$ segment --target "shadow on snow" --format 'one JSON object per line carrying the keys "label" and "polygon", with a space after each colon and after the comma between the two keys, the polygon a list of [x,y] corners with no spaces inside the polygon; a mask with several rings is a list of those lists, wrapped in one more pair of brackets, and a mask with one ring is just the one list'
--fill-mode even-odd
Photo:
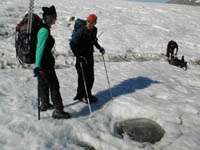
{"label": "shadow on snow", "polygon": [[[160,82],[152,80],[146,77],[139,77],[135,78],[130,78],[111,88],[113,99],[115,99],[120,96],[128,94],[133,93],[137,90],[146,88],[150,86],[152,84],[159,84]],[[109,89],[102,91],[101,91],[95,95],[99,98],[99,102],[92,104],[91,105],[92,112],[94,112],[100,109],[108,102],[112,99],[110,95],[110,91]],[[80,112],[76,113],[72,113],[72,118],[75,118],[89,115],[89,110],[88,105],[85,105]]]}

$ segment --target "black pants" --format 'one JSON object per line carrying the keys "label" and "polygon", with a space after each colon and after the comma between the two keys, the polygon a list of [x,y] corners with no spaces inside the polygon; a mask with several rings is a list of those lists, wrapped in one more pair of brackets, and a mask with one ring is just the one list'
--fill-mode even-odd
{"label": "black pants", "polygon": [[38,94],[41,99],[42,106],[43,105],[48,105],[50,103],[49,94],[50,92],[51,98],[51,99],[53,103],[55,109],[61,110],[63,109],[63,105],[61,95],[59,89],[60,89],[59,84],[58,77],[57,79],[56,73],[53,67],[52,69],[48,70],[42,70],[38,78]]}
{"label": "black pants", "polygon": [[79,98],[87,97],[85,88],[84,83],[83,76],[81,68],[80,63],[82,63],[82,68],[84,73],[86,85],[87,87],[88,96],[90,97],[92,95],[91,91],[93,86],[94,80],[94,65],[93,54],[92,54],[88,57],[86,57],[79,59],[76,60],[76,68],[78,76],[78,82],[77,95],[75,95]]}
{"label": "black pants", "polygon": [[166,55],[168,58],[172,58],[170,57],[174,56],[174,49],[167,49]]}

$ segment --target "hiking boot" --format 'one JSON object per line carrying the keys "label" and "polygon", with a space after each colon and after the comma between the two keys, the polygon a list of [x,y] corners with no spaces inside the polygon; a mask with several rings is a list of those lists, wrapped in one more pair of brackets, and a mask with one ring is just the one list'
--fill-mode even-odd
{"label": "hiking boot", "polygon": [[53,105],[49,103],[50,104],[42,104],[40,107],[40,111],[44,111],[51,110],[55,107]]}
{"label": "hiking boot", "polygon": [[98,98],[93,95],[92,94],[89,98],[89,99],[91,103],[95,103],[98,102]]}
{"label": "hiking boot", "polygon": [[79,100],[81,97],[77,95],[72,99],[75,100]]}
{"label": "hiking boot", "polygon": [[53,111],[52,116],[54,119],[67,119],[71,117],[69,113],[62,110],[57,110],[57,109]]}
{"label": "hiking boot", "polygon": [[84,103],[87,104],[88,103],[87,98],[83,97],[82,98],[78,97],[75,99],[73,100],[79,100],[79,101]]}
{"label": "hiking boot", "polygon": [[82,102],[87,104],[88,102],[86,97],[83,97],[77,96],[73,99],[76,100],[78,100]]}
{"label": "hiking boot", "polygon": [[[74,99],[74,100],[78,100],[84,103],[88,104],[87,98],[85,97],[80,97],[76,96]],[[89,99],[90,103],[96,103],[98,100],[98,98],[93,95],[89,96]]]}

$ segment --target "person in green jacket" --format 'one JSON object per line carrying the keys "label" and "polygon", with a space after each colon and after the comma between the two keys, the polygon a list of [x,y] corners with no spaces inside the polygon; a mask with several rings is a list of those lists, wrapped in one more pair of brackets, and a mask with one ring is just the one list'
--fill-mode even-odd
{"label": "person in green jacket", "polygon": [[[43,12],[43,24],[39,31],[38,30],[37,38],[36,59],[35,63],[35,67],[33,71],[34,72],[34,76],[38,78],[38,94],[41,101],[40,111],[45,111],[55,109],[53,112],[52,117],[57,119],[62,118],[66,119],[71,117],[69,113],[64,111],[63,103],[59,89],[60,89],[59,84],[59,83],[55,70],[54,65],[55,67],[55,60],[53,56],[51,51],[54,45],[55,41],[55,39],[51,36],[50,29],[52,25],[55,25],[57,16],[56,10],[54,6],[50,6],[52,7],[44,7],[42,8]],[[53,101],[53,106],[50,102],[49,95],[50,92],[52,103]]]}

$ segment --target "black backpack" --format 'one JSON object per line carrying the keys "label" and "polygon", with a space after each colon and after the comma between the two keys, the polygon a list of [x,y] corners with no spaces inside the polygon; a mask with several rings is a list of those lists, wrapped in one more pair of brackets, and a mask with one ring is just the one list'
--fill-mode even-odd
{"label": "black backpack", "polygon": [[27,30],[28,24],[28,14],[26,14],[23,18],[21,22],[16,26],[16,34],[15,43],[16,51],[16,55],[19,60],[20,63],[32,64],[35,63],[35,58],[37,39],[37,34],[42,25],[42,20],[38,15],[34,14],[32,16],[32,21],[31,34],[28,34]]}
{"label": "black backpack", "polygon": [[182,56],[182,59],[178,59],[177,57],[173,57],[172,55],[171,60],[169,60],[169,64],[180,67],[180,68],[184,68],[187,69],[187,61],[184,60],[184,56]]}

